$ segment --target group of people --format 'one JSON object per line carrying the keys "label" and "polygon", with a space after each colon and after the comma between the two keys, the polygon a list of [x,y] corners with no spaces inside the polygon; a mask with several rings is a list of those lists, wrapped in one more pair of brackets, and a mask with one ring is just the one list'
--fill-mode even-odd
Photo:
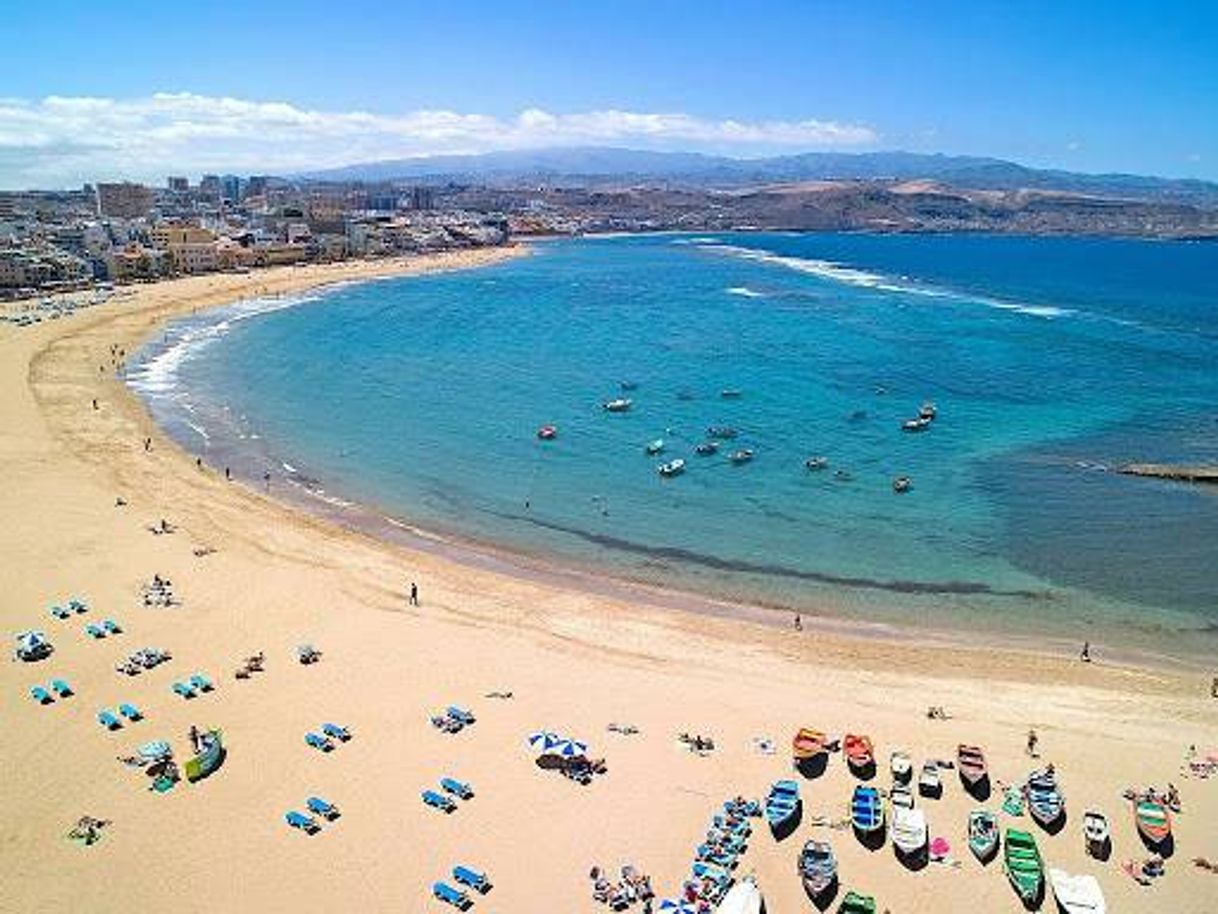
{"label": "group of people", "polygon": [[642,902],[644,914],[651,914],[653,900],[655,896],[649,876],[640,873],[631,865],[624,865],[621,869],[621,880],[615,883],[610,880],[599,866],[593,866],[589,874],[592,885],[592,896],[594,901],[607,904],[615,910],[621,910],[636,902]]}
{"label": "group of people", "polygon": [[173,592],[171,582],[167,579],[155,573],[150,583],[143,588],[143,606],[148,607],[167,607],[175,605],[176,601]]}

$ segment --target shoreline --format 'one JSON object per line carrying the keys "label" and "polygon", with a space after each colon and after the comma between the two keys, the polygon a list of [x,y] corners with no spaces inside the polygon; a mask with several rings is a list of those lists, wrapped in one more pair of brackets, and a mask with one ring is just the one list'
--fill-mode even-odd
{"label": "shoreline", "polygon": [[[345,530],[463,566],[506,575],[557,589],[571,588],[587,594],[664,609],[743,622],[780,630],[789,629],[792,616],[799,613],[807,631],[846,639],[944,649],[965,647],[1071,660],[1077,657],[1078,641],[1062,631],[1036,634],[1014,627],[1003,627],[996,618],[974,631],[920,620],[918,608],[909,608],[909,620],[884,618],[868,608],[852,613],[844,607],[852,588],[827,582],[828,593],[809,597],[809,605],[791,605],[757,596],[732,597],[692,588],[686,583],[660,584],[632,575],[624,567],[599,568],[567,556],[546,554],[472,535],[420,525],[408,517],[399,517],[376,505],[326,493],[324,481],[296,475],[283,461],[295,459],[289,454],[257,454],[236,444],[230,448],[238,460],[249,458],[250,470],[262,457],[270,461],[247,480],[234,480],[258,497],[262,491],[256,480],[265,468],[273,475],[276,501]],[[1199,674],[1207,669],[1200,656],[1181,657],[1146,645],[1105,642],[1102,636],[1091,644],[1111,665]],[[324,294],[330,287],[408,277],[410,273],[377,274],[364,278],[342,279],[304,285],[279,295]],[[157,431],[175,444],[185,462],[194,460],[185,440],[157,422]],[[149,338],[185,314],[172,314],[132,347],[137,352],[156,345]],[[903,599],[915,602],[954,599],[954,594],[929,591],[905,594]],[[125,377],[120,379],[125,393],[147,413],[152,401],[133,388]],[[224,309],[256,295],[211,302],[207,310]],[[1051,599],[1051,590],[1043,594],[1017,594],[1029,599]],[[206,456],[203,463],[219,473],[227,460],[212,464]],[[879,591],[897,587],[881,580],[874,585]],[[984,601],[985,593],[967,598]]]}
{"label": "shoreline", "polygon": [[[43,663],[0,663],[0,707],[11,733],[0,745],[1,842],[11,879],[0,881],[0,909],[30,911],[233,910],[430,910],[430,885],[460,862],[486,870],[496,885],[487,902],[505,914],[551,908],[591,914],[605,910],[588,899],[588,867],[636,864],[668,896],[689,873],[690,851],[724,797],[763,796],[771,780],[791,776],[790,737],[799,727],[874,734],[879,758],[900,747],[918,759],[949,758],[958,742],[984,745],[997,783],[1014,783],[1036,764],[1023,750],[1029,727],[1059,772],[1072,809],[1068,831],[1036,834],[1053,866],[1097,875],[1114,910],[1210,911],[1215,878],[1187,861],[1212,850],[1207,826],[1218,814],[1215,785],[1180,773],[1186,746],[1218,754],[1218,733],[1207,676],[1116,664],[1103,654],[1091,665],[1047,654],[850,636],[809,626],[802,638],[754,620],[679,611],[625,594],[605,594],[466,565],[349,530],[205,469],[163,435],[139,400],[107,367],[109,348],[153,335],[170,316],[271,289],[364,278],[349,269],[264,273],[247,282],[202,277],[148,288],[127,299],[25,330],[0,328],[0,453],[10,487],[0,537],[0,614],[9,632],[44,628],[57,648]],[[961,865],[910,872],[890,853],[872,853],[843,833],[831,833],[845,883],[909,914],[943,910],[1009,911],[1017,903],[1001,873],[967,856],[965,826],[974,801],[947,777],[943,797],[925,804],[935,832],[951,838]],[[1185,812],[1176,818],[1176,854],[1156,887],[1143,890],[1118,870],[1120,860],[1145,856],[1120,790],[1169,781],[1179,784]],[[160,795],[114,760],[157,738],[181,747],[190,726],[222,728],[229,755],[216,775]],[[774,911],[804,910],[807,903],[792,864],[804,839],[827,836],[808,820],[785,842],[756,833],[741,869],[755,872]],[[525,747],[525,736],[541,726],[587,740],[610,772],[585,788],[538,768]],[[805,782],[807,818],[841,816],[856,779],[834,758],[821,778]],[[1106,809],[1113,824],[1114,859],[1105,865],[1085,858],[1077,832],[1081,809]],[[285,826],[283,816],[313,793],[340,805],[343,817],[308,839]],[[422,805],[419,793],[447,775],[473,783],[477,796],[448,817]],[[120,677],[114,665],[132,650],[151,645],[173,651],[168,667]],[[355,739],[323,755],[301,739],[325,719],[350,727]],[[438,732],[428,718],[451,703],[474,709],[478,724],[455,736]],[[84,814],[113,821],[100,844],[85,850],[63,837]],[[97,725],[98,708],[135,703],[147,717],[111,733]],[[30,700],[29,689],[54,677],[68,679],[79,695],[43,706]],[[154,573],[172,580],[176,606],[148,607],[139,595]],[[199,671],[217,688],[188,701],[171,694],[171,684]],[[472,266],[520,251],[414,261],[412,269]],[[86,599],[91,612],[63,623],[46,612],[73,594]],[[233,678],[233,664],[264,649],[267,669],[247,682]],[[716,751],[699,757],[677,742],[681,732],[713,735]],[[124,633],[94,641],[81,628],[108,617],[121,622]],[[320,664],[300,666],[294,647],[308,641],[324,652]],[[420,582],[421,606],[404,599],[410,581]],[[169,535],[148,532],[163,517],[176,529]],[[637,727],[631,737],[609,731],[610,722]],[[926,717],[930,705],[946,707],[946,721]]]}

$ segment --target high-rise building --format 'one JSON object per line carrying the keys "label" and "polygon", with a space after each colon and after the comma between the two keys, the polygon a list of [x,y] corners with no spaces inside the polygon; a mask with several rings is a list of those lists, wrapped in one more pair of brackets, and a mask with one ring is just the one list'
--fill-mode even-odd
{"label": "high-rise building", "polygon": [[418,210],[431,210],[434,206],[434,193],[432,188],[424,186],[414,186],[411,191],[411,209]]}
{"label": "high-rise building", "polygon": [[166,180],[168,188],[171,192],[182,193],[189,191],[189,181],[187,177],[171,176]]}
{"label": "high-rise building", "polygon": [[219,176],[213,174],[203,176],[199,185],[199,191],[203,196],[208,198],[219,199],[221,192],[221,184]]}
{"label": "high-rise building", "polygon": [[269,182],[269,177],[264,175],[254,175],[249,178],[246,190],[246,196],[262,196],[266,193]]}
{"label": "high-rise building", "polygon": [[241,200],[242,180],[238,175],[228,174],[221,177],[221,195],[222,199],[231,203],[237,203]]}
{"label": "high-rise building", "polygon": [[98,213],[102,216],[121,218],[140,218],[149,216],[154,203],[154,195],[152,189],[139,184],[125,182],[123,183],[99,183],[96,188]]}

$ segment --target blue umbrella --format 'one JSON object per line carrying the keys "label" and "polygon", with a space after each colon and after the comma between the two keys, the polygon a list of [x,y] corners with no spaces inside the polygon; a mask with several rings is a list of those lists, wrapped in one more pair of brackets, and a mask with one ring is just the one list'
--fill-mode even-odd
{"label": "blue umbrella", "polygon": [[697,914],[697,910],[696,906],[683,900],[675,899],[665,899],[660,902],[659,911],[664,912],[673,912],[673,914]]}
{"label": "blue umbrella", "polygon": [[553,747],[550,751],[562,757],[571,758],[586,755],[588,749],[587,744],[574,740],[568,739]]}
{"label": "blue umbrella", "polygon": [[529,736],[527,739],[529,746],[539,753],[545,753],[550,751],[555,747],[565,742],[559,735],[549,731],[537,731]]}

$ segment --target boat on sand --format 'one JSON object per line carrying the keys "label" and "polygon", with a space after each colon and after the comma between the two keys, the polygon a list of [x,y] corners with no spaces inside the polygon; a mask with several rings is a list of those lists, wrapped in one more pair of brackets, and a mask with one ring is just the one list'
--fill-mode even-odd
{"label": "boat on sand", "polygon": [[891,836],[894,846],[905,855],[910,856],[915,855],[927,845],[927,825],[924,812],[917,808],[894,807],[892,815]]}
{"label": "boat on sand", "polygon": [[923,764],[919,777],[918,787],[920,795],[936,797],[942,793],[942,782],[937,761],[929,760]]}
{"label": "boat on sand", "polygon": [[1157,800],[1148,798],[1142,798],[1134,802],[1134,816],[1137,829],[1144,840],[1153,845],[1163,844],[1171,834],[1172,826],[1171,816],[1168,808]]}
{"label": "boat on sand", "polygon": [[860,894],[849,890],[838,910],[838,914],[875,914],[876,906],[874,897]]}
{"label": "boat on sand", "polygon": [[986,779],[988,771],[986,759],[981,748],[973,745],[959,744],[957,750],[957,769],[963,782],[967,788],[972,789]]}
{"label": "boat on sand", "polygon": [[974,810],[969,814],[968,825],[968,842],[970,849],[979,862],[985,863],[992,858],[999,845],[999,829],[996,815],[988,810]]}
{"label": "boat on sand", "polygon": [[909,755],[900,749],[891,753],[890,760],[890,768],[893,779],[897,782],[906,783],[909,781],[912,775],[912,762]]}
{"label": "boat on sand", "polygon": [[1106,903],[1100,886],[1094,875],[1071,875],[1062,870],[1051,868],[1048,872],[1054,895],[1059,906],[1067,914],[1106,914]]}
{"label": "boat on sand", "polygon": [[796,781],[787,779],[774,782],[765,802],[765,817],[773,832],[782,833],[798,821],[801,804],[799,786]]}
{"label": "boat on sand", "polygon": [[885,818],[883,802],[877,789],[870,786],[860,785],[855,787],[852,798],[851,807],[851,823],[861,834],[868,835],[883,831],[885,824]]}
{"label": "boat on sand", "polygon": [[1054,824],[1063,815],[1065,808],[1065,800],[1058,787],[1054,769],[1050,766],[1031,773],[1028,778],[1026,788],[1029,812],[1034,821],[1046,828]]}
{"label": "boat on sand", "polygon": [[874,766],[873,746],[869,736],[849,733],[843,738],[843,751],[849,766],[854,772],[864,772]]}
{"label": "boat on sand", "polygon": [[1111,837],[1109,823],[1103,814],[1094,810],[1086,810],[1083,817],[1083,831],[1088,854],[1097,859],[1105,859],[1110,847]]}
{"label": "boat on sand", "polygon": [[826,744],[827,738],[823,732],[809,728],[801,728],[795,735],[792,742],[793,756],[796,763],[808,760],[827,752]]}
{"label": "boat on sand", "polygon": [[1027,905],[1035,903],[1039,898],[1043,889],[1044,872],[1043,861],[1033,835],[1025,831],[1007,828],[1004,845],[1004,865],[1009,881],[1022,901]]}
{"label": "boat on sand", "polygon": [[751,874],[746,876],[731,887],[715,909],[716,914],[761,914],[765,910],[764,899],[756,883],[755,877]]}
{"label": "boat on sand", "polygon": [[804,845],[798,861],[798,870],[805,891],[811,900],[818,898],[825,894],[837,879],[837,862],[831,846],[828,842],[809,840]]}

